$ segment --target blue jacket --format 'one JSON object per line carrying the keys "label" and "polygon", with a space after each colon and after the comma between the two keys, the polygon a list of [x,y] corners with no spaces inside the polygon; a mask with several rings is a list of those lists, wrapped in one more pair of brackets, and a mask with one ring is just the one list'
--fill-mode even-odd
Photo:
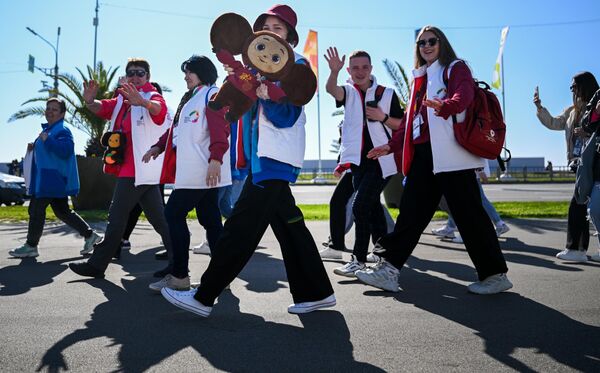
{"label": "blue jacket", "polygon": [[60,198],[75,195],[79,192],[79,179],[75,154],[73,137],[70,130],[64,126],[63,119],[50,126],[46,123],[42,125],[43,131],[49,135],[45,142],[38,138],[34,143],[34,157],[32,171],[32,179],[31,186],[32,195],[38,198]]}

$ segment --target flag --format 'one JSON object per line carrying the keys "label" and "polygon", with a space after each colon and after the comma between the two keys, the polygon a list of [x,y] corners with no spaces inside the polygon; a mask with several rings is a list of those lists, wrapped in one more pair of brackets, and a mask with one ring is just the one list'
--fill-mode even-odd
{"label": "flag", "polygon": [[309,32],[305,44],[303,54],[308,60],[315,75],[318,79],[318,39],[317,32],[313,30],[309,30]]}
{"label": "flag", "polygon": [[494,70],[493,77],[492,86],[497,89],[499,89],[503,83],[501,80],[501,69],[502,57],[506,39],[509,29],[508,25],[502,29],[500,43],[500,47]]}

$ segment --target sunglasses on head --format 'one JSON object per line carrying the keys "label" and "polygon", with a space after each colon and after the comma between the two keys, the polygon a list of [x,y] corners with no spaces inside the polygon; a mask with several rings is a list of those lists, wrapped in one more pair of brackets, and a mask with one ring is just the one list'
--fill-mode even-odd
{"label": "sunglasses on head", "polygon": [[126,76],[131,78],[132,77],[137,75],[138,77],[142,77],[146,76],[147,72],[144,70],[129,70],[126,72]]}
{"label": "sunglasses on head", "polygon": [[422,48],[428,45],[431,47],[435,46],[439,40],[439,38],[435,37],[437,38],[432,38],[420,40],[416,43],[418,47]]}

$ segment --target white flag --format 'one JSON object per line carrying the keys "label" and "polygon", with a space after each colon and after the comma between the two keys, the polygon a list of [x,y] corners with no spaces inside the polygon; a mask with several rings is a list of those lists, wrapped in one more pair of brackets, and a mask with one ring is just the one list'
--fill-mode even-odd
{"label": "white flag", "polygon": [[497,89],[500,89],[502,83],[501,80],[501,69],[502,57],[506,39],[508,34],[509,29],[508,25],[502,29],[500,43],[500,47],[498,56],[496,62],[493,75],[492,86]]}

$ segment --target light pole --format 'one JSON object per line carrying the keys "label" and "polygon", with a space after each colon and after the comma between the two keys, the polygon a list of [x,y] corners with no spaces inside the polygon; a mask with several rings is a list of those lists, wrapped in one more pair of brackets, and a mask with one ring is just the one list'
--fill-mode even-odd
{"label": "light pole", "polygon": [[43,40],[45,42],[54,50],[55,54],[54,78],[54,88],[53,92],[51,96],[56,97],[58,93],[58,72],[59,74],[58,65],[58,51],[60,32],[61,28],[58,26],[57,32],[57,36],[56,47],[47,40],[32,29],[30,27],[26,27],[26,29],[36,36]]}
{"label": "light pole", "polygon": [[94,72],[96,69],[96,61],[97,41],[97,37],[98,25],[99,21],[98,16],[99,7],[98,0],[96,0],[95,14],[95,18],[93,20],[93,26],[95,27],[94,46],[94,53],[93,66]]}

